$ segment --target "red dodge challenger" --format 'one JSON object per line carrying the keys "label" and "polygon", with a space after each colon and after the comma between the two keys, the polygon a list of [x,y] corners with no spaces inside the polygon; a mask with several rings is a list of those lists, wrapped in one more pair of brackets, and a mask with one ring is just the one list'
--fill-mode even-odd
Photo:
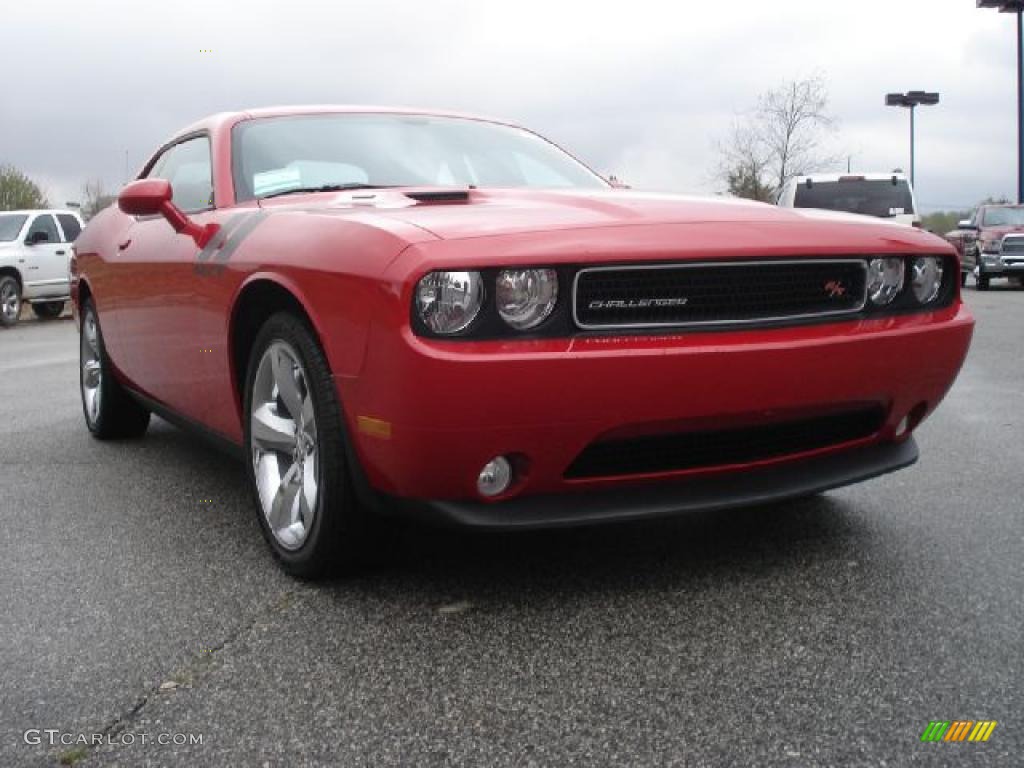
{"label": "red dodge challenger", "polygon": [[958,260],[949,244],[924,232],[868,219],[721,199],[701,200],[617,190],[570,155],[532,132],[500,121],[409,110],[329,107],[261,110],[217,115],[192,125],[159,148],[113,206],[93,219],[76,243],[72,291],[81,334],[81,392],[87,428],[100,439],[140,436],[153,412],[205,434],[243,457],[267,542],[286,570],[306,578],[352,561],[369,518],[394,513],[488,529],[562,526],[737,506],[812,494],[906,467],[919,455],[911,433],[945,396],[966,356],[974,321],[959,299]]}

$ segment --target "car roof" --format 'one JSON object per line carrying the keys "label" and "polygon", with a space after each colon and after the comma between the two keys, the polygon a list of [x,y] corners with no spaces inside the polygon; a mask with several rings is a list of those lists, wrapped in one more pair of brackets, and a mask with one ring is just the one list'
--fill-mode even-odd
{"label": "car roof", "polygon": [[79,212],[68,209],[50,209],[24,209],[4,211],[0,211],[0,214],[20,214],[27,215],[48,213],[53,214],[69,214],[80,218]]}
{"label": "car roof", "polygon": [[220,129],[247,120],[304,115],[342,114],[392,114],[443,117],[477,120],[519,127],[518,125],[507,120],[460,112],[397,106],[319,104],[315,105],[272,106],[237,111],[216,113],[197,121],[177,132],[176,137],[205,130]]}
{"label": "car roof", "polygon": [[903,172],[897,171],[890,172],[869,172],[863,173],[859,172],[839,173],[820,173],[794,176],[793,180],[799,183],[809,179],[814,183],[820,183],[837,182],[842,179],[862,179],[871,181],[878,180],[890,180],[894,177],[899,180],[906,180],[907,178]]}

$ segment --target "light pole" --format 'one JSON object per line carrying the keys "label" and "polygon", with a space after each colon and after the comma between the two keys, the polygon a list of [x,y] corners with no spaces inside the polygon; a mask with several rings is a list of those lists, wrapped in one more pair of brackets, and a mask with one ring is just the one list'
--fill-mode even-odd
{"label": "light pole", "polygon": [[1022,11],[1024,11],[1024,0],[977,0],[977,8],[995,8],[1004,13],[1015,13],[1017,17],[1017,64],[1018,72],[1017,76],[1018,84],[1017,92],[1018,110],[1018,192],[1017,199],[1018,203],[1024,203],[1024,50],[1022,50],[1022,37],[1024,37],[1024,27],[1022,27]]}
{"label": "light pole", "polygon": [[915,91],[909,91],[905,93],[890,93],[885,96],[885,105],[910,108],[910,176],[911,186],[914,187],[915,161],[915,108],[919,105],[935,105],[939,103],[939,94],[935,92]]}

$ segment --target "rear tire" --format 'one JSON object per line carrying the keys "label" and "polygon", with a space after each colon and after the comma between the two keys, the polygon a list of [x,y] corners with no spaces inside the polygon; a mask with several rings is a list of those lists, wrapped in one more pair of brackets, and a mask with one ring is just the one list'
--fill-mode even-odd
{"label": "rear tire", "polygon": [[324,355],[309,325],[291,313],[283,312],[272,315],[263,325],[254,342],[247,367],[244,404],[244,440],[246,469],[255,499],[261,528],[275,558],[290,575],[305,579],[314,579],[355,564],[366,529],[365,516],[356,498],[347,463],[346,430],[334,379]]}
{"label": "rear tire", "polygon": [[976,278],[976,286],[978,291],[985,291],[989,290],[990,284],[990,278],[982,273],[979,268]]}
{"label": "rear tire", "polygon": [[966,285],[967,279],[967,272],[965,271],[961,271],[960,276],[960,286],[963,287]]}
{"label": "rear tire", "polygon": [[31,305],[34,313],[39,319],[54,319],[60,316],[65,308],[65,301],[48,301],[46,302],[36,302]]}
{"label": "rear tire", "polygon": [[86,424],[93,436],[99,439],[136,438],[144,434],[149,424],[150,413],[135,400],[131,396],[114,377],[105,349],[95,306],[90,297],[83,306],[80,333],[80,390]]}
{"label": "rear tire", "polygon": [[19,320],[21,308],[21,288],[17,279],[10,275],[0,276],[0,327],[13,327]]}

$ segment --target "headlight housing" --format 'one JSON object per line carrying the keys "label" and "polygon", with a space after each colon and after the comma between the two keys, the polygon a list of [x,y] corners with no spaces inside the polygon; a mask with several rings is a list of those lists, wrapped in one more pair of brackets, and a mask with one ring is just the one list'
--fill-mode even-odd
{"label": "headlight housing", "polygon": [[475,271],[440,271],[427,274],[418,282],[416,290],[416,310],[421,320],[430,331],[442,335],[456,334],[466,329],[478,315],[484,300],[483,282],[480,273]]}
{"label": "headlight housing", "polygon": [[879,257],[870,260],[868,267],[867,289],[868,297],[873,304],[880,306],[889,305],[903,289],[905,268],[903,259],[898,257]]}
{"label": "headlight housing", "polygon": [[911,283],[913,294],[919,303],[926,304],[935,300],[941,291],[944,267],[940,258],[928,256],[913,259]]}
{"label": "headlight housing", "polygon": [[550,269],[506,269],[498,273],[495,286],[495,299],[499,315],[511,328],[522,331],[537,327],[549,316],[557,303],[558,293],[558,282],[556,270]]}
{"label": "headlight housing", "polygon": [[986,253],[999,253],[1001,250],[1001,239],[995,238],[997,239],[983,239],[981,242],[981,250]]}

